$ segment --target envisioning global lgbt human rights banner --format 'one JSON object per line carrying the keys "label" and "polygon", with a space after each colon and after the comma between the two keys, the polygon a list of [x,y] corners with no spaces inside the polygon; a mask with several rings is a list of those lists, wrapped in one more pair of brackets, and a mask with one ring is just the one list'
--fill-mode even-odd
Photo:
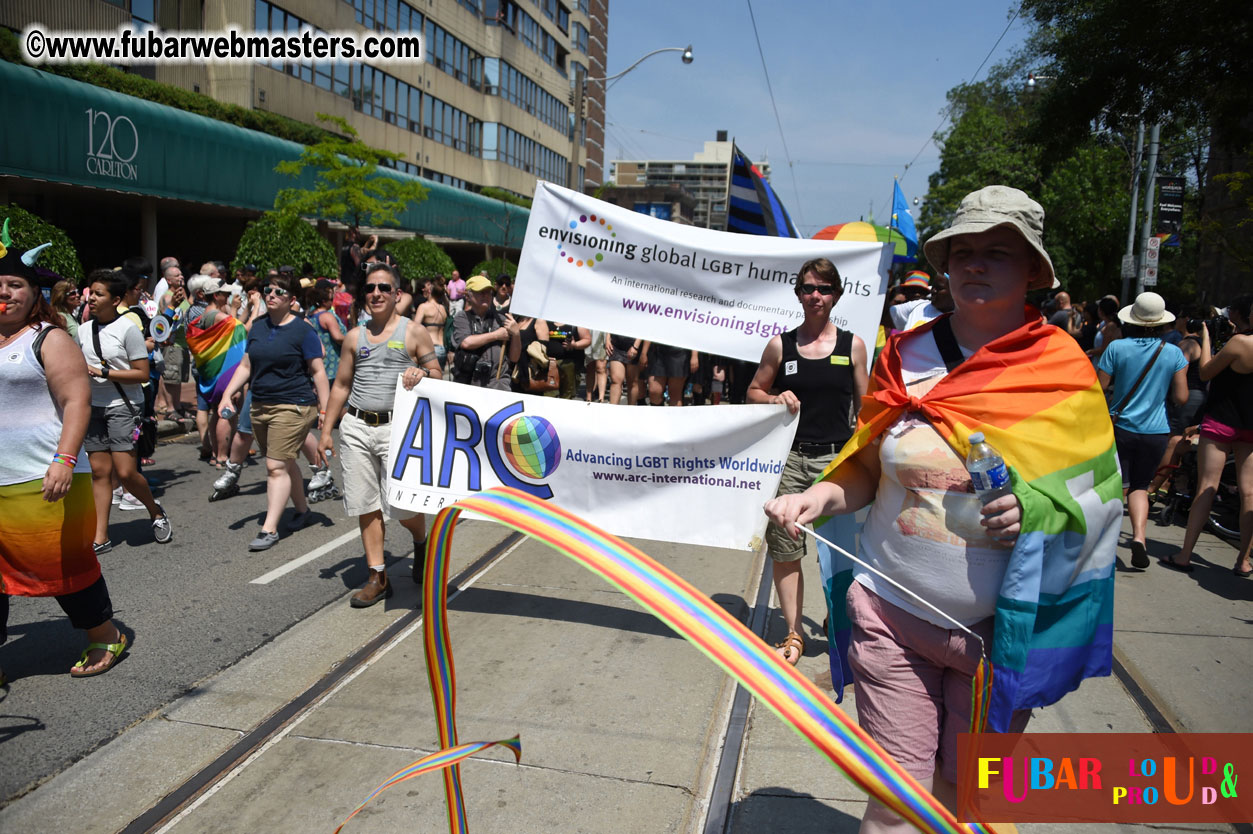
{"label": "envisioning global lgbt human rights banner", "polygon": [[890,247],[880,243],[841,242],[769,237],[721,232],[660,220],[542,181],[537,183],[510,309],[516,314],[532,315],[623,335],[750,361],[758,361],[770,336],[798,326],[804,316],[793,290],[795,274],[804,262],[814,257],[829,257],[841,273],[844,290],[831,319],[873,346],[881,314],[891,256]]}
{"label": "envisioning global lgbt human rights banner", "polygon": [[389,451],[388,502],[394,507],[432,514],[459,499],[495,486],[509,486],[549,501],[615,535],[737,549],[756,549],[768,523],[761,506],[775,494],[795,431],[796,418],[780,405],[747,405],[734,408],[631,408],[509,393],[425,378],[409,392],[398,381]]}

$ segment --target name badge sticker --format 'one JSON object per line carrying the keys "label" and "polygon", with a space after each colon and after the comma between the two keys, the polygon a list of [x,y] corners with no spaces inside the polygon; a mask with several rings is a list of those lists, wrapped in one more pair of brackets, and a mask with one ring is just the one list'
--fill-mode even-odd
{"label": "name badge sticker", "polygon": [[850,365],[850,356],[832,355],[830,357],[830,364],[835,365]]}
{"label": "name badge sticker", "polygon": [[798,363],[796,360],[786,361],[784,371],[785,375],[792,375],[797,373]]}

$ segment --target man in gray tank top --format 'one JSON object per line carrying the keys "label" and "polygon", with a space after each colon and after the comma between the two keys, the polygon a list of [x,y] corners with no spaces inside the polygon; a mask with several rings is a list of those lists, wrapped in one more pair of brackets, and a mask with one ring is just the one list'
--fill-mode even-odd
{"label": "man in gray tank top", "polygon": [[365,608],[392,596],[393,590],[384,568],[384,517],[394,517],[411,532],[414,542],[413,581],[422,582],[426,542],[425,516],[390,507],[387,502],[388,448],[397,375],[409,390],[425,377],[443,378],[428,331],[396,313],[400,285],[395,271],[385,264],[371,264],[357,291],[357,300],[370,315],[368,323],[353,328],[345,335],[338,372],[328,400],[326,423],[318,447],[322,456],[335,449],[331,428],[342,415],[339,452],[343,471],[345,512],[358,516],[369,573],[368,583],[349,600],[353,608]]}

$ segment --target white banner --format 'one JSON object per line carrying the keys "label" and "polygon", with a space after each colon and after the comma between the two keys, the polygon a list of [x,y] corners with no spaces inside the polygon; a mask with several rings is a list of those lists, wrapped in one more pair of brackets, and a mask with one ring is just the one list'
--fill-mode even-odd
{"label": "white banner", "polygon": [[756,549],[767,523],[761,505],[775,495],[797,422],[782,405],[671,408],[627,407],[515,394],[425,378],[410,392],[397,383],[389,452],[388,502],[397,508],[433,513],[463,497],[494,486],[511,486],[550,501],[611,533],[623,536],[737,549]]}
{"label": "white banner", "polygon": [[793,289],[798,268],[810,258],[827,257],[837,266],[845,287],[831,320],[862,338],[872,356],[891,264],[891,250],[886,244],[781,238],[721,232],[655,219],[543,181],[537,183],[511,306],[512,312],[755,362],[759,360],[769,337],[800,325],[804,313]]}

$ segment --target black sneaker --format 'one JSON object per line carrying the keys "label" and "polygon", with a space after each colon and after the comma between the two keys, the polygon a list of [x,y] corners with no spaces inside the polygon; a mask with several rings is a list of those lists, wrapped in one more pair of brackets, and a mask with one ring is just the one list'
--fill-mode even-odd
{"label": "black sneaker", "polygon": [[94,554],[98,556],[110,552],[113,548],[111,540],[108,540],[103,543],[92,543]]}

